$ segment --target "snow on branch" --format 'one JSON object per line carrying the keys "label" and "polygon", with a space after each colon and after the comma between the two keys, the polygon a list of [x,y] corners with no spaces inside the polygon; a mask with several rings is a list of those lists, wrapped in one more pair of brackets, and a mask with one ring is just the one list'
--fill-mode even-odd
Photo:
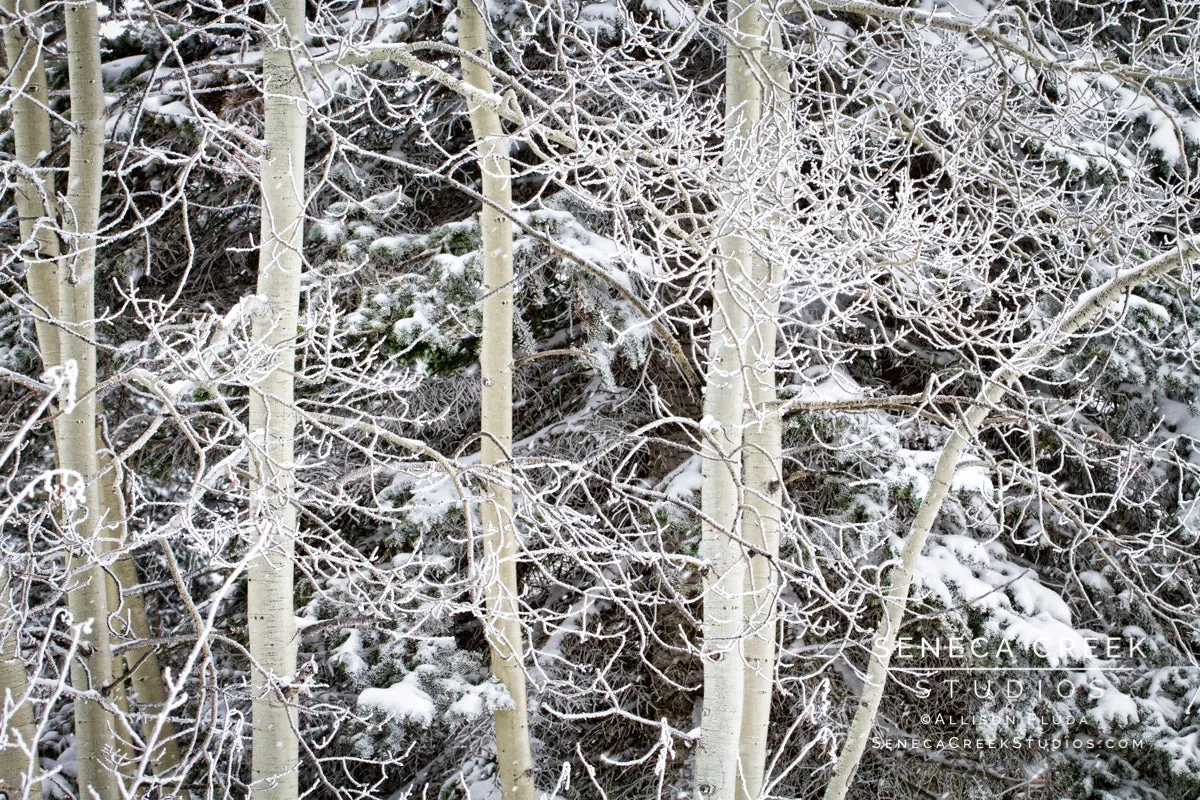
{"label": "snow on branch", "polygon": [[882,616],[872,644],[865,684],[844,746],[823,800],[844,800],[857,767],[863,755],[880,706],[911,590],[916,566],[926,540],[949,492],[962,454],[982,422],[1005,394],[1010,383],[1026,371],[1036,368],[1047,354],[1064,344],[1068,337],[1099,316],[1126,291],[1189,264],[1200,250],[1196,240],[1185,240],[1172,249],[1112,278],[1104,284],[1084,294],[1053,326],[1020,349],[1016,355],[994,373],[974,403],[966,412],[940,454],[930,486],[924,497],[904,543],[899,560],[889,574]]}

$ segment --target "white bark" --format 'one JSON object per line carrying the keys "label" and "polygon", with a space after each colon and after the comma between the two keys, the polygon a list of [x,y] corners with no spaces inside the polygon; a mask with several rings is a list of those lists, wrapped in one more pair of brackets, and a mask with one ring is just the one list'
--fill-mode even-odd
{"label": "white bark", "polygon": [[[481,412],[481,464],[498,476],[487,487],[488,496],[482,507],[484,557],[482,565],[492,672],[511,694],[513,707],[495,712],[498,769],[504,798],[534,800],[533,766],[529,736],[526,681],[523,666],[523,636],[518,616],[517,547],[512,493],[508,480],[512,447],[513,355],[513,252],[511,212],[512,196],[509,142],[496,111],[468,94],[471,123],[477,144],[485,203],[480,213],[482,273],[484,298],[480,358],[482,383]],[[459,0],[459,45],[481,60],[489,59],[486,24],[474,0]],[[466,84],[492,95],[492,81],[486,69],[466,59],[461,61]]]}
{"label": "white bark", "polygon": [[40,781],[32,780],[39,770],[33,710],[28,698],[28,679],[25,662],[21,659],[18,638],[18,619],[12,599],[11,576],[7,567],[0,567],[0,705],[0,712],[5,718],[4,744],[0,749],[0,794],[15,798],[25,797],[31,800],[40,800],[42,794]]}
{"label": "white bark", "polygon": [[[146,716],[142,726],[143,739],[151,751],[150,761],[154,774],[162,776],[175,768],[181,761],[174,726],[169,720],[157,718],[166,711],[167,693],[154,646],[147,645],[134,648],[114,660],[114,677],[123,677],[126,670],[134,670],[128,681],[140,713]],[[112,564],[109,579],[110,596],[109,607],[116,618],[113,626],[119,635],[126,635],[136,640],[147,640],[153,637],[146,615],[144,596],[138,593],[124,594],[138,585],[136,564],[130,553],[122,552]],[[127,545],[127,513],[116,464],[106,449],[99,452],[101,502],[105,512],[105,537],[110,548],[119,551]]]}
{"label": "white bark", "polygon": [[[30,171],[21,173],[14,193],[20,224],[21,241],[30,248],[25,258],[29,291],[37,307],[35,321],[39,347],[45,367],[59,362],[58,332],[48,321],[57,313],[59,240],[53,231],[53,175],[47,171],[32,176],[41,155],[50,151],[47,85],[40,43],[26,36],[24,23],[5,26],[4,39],[10,86],[21,93],[12,102],[15,159]],[[32,708],[27,701],[28,676],[20,654],[17,630],[6,622],[0,641],[0,691],[6,709],[14,703],[6,719],[4,736],[9,745],[0,750],[0,790],[37,800],[42,797],[41,782],[27,782],[39,765],[15,744],[20,740],[35,756],[37,748]],[[10,576],[6,568],[0,571],[0,614],[7,622],[13,615]],[[2,0],[0,5],[7,15],[29,17],[37,10],[37,3]]]}
{"label": "white bark", "polygon": [[[54,233],[54,181],[52,171],[37,169],[40,157],[51,150],[51,140],[46,77],[40,43],[27,37],[22,23],[5,26],[4,40],[10,74],[9,84],[22,92],[12,104],[14,147],[17,161],[29,169],[19,175],[15,194],[22,242],[27,243],[36,238],[36,252],[43,257],[25,256],[29,293],[35,302],[36,326],[39,348],[45,367],[59,363],[58,332],[49,321],[57,312],[59,240]],[[37,11],[38,2],[3,0],[0,4],[8,15],[19,15],[28,19]],[[31,179],[34,172],[38,180]]]}
{"label": "white bark", "polygon": [[[751,279],[756,297],[754,330],[749,347],[749,401],[744,438],[743,479],[747,505],[742,528],[744,541],[759,552],[750,555],[743,607],[748,628],[743,646],[745,661],[742,722],[739,749],[740,774],[737,784],[737,800],[757,800],[763,787],[776,658],[776,601],[779,585],[775,560],[779,553],[780,510],[782,495],[782,419],[777,407],[775,355],[780,296],[780,269],[774,253],[755,256]],[[771,26],[772,54],[763,57],[768,80],[763,105],[763,126],[773,138],[767,156],[781,162],[786,144],[791,112],[787,61],[778,53],[782,46],[778,25]],[[770,199],[790,209],[790,199],[786,196]]]}
{"label": "white bark", "polygon": [[[38,158],[51,150],[51,141],[44,67],[38,42],[28,39],[24,25],[7,25],[4,39],[14,86],[23,91],[13,104],[15,150],[20,163],[30,168],[19,181],[16,197],[24,243],[36,239],[36,253],[44,258],[28,257],[25,262],[30,295],[34,304],[39,350],[45,367],[56,366],[61,360],[59,330],[53,323],[59,311],[58,264],[59,242],[54,230],[56,212],[53,173],[37,170]],[[100,462],[105,471],[101,473],[100,508],[106,522],[105,539],[119,543],[124,540],[124,506],[115,486],[116,473]],[[139,703],[150,713],[155,713],[152,697],[162,693],[162,681],[155,656],[151,653],[142,663],[132,681]],[[122,615],[138,637],[148,638],[150,634],[144,615],[144,602],[140,596],[120,601],[120,588],[109,581],[107,609],[122,607]],[[159,747],[155,755],[156,772],[178,763],[178,752],[173,742]],[[38,9],[38,3],[1,0],[7,13],[18,14],[31,23]],[[132,561],[124,557],[113,566],[113,573],[124,586],[136,584]],[[130,655],[130,663],[137,663],[146,654],[141,649]],[[120,658],[113,662],[114,679],[121,673]],[[167,735],[174,733],[168,724]],[[33,790],[40,794],[40,785]],[[14,691],[17,697],[24,691]]]}
{"label": "white bark", "polygon": [[1049,330],[1021,348],[1007,363],[992,374],[957,426],[941,453],[930,484],[906,538],[898,561],[889,573],[888,586],[884,596],[884,612],[873,641],[864,688],[844,746],[824,795],[824,800],[844,800],[863,754],[879,708],[909,597],[916,565],[925,542],[949,492],[960,457],[991,410],[1004,397],[1011,382],[1026,372],[1037,367],[1045,356],[1062,345],[1070,335],[1102,314],[1104,310],[1131,288],[1177,269],[1183,263],[1196,258],[1197,242],[1184,242],[1175,250],[1161,255],[1113,278],[1097,290],[1087,293]]}
{"label": "white bark", "polygon": [[95,415],[96,354],[94,344],[94,277],[104,152],[104,104],[102,96],[97,8],[94,1],[67,5],[64,9],[66,25],[72,125],[66,206],[62,210],[64,231],[70,239],[69,253],[59,278],[58,315],[63,324],[60,342],[62,364],[75,363],[78,371],[76,402],[65,407],[57,428],[60,467],[78,473],[86,481],[86,502],[82,507],[65,509],[64,524],[75,531],[81,544],[68,561],[74,586],[68,593],[68,605],[76,623],[85,626],[88,655],[72,664],[71,677],[76,690],[92,692],[92,696],[75,700],[75,729],[79,759],[80,794],[106,799],[118,796],[118,783],[109,758],[113,750],[113,718],[96,696],[105,686],[112,673],[105,577],[97,563],[102,549],[100,526],[102,514],[98,480]]}
{"label": "white bark", "polygon": [[744,176],[757,155],[754,143],[762,112],[763,77],[759,71],[765,40],[765,23],[760,4],[754,0],[736,0],[729,5],[728,18],[731,30],[726,57],[726,134],[724,165],[730,183],[721,199],[729,214],[722,222],[726,230],[720,241],[720,257],[712,272],[713,306],[704,402],[706,436],[702,450],[702,528],[701,555],[705,562],[703,629],[704,696],[700,737],[696,759],[695,788],[697,800],[734,800],[743,709],[744,663],[740,646],[745,629],[743,599],[747,557],[740,543],[740,487],[744,412],[747,384],[744,355],[752,330],[745,289],[754,269],[753,249],[747,231],[739,230],[737,204],[748,202],[749,191]]}
{"label": "white bark", "polygon": [[259,549],[249,568],[248,606],[250,651],[255,663],[252,668],[253,755],[251,797],[257,800],[292,800],[298,794],[298,749],[296,708],[289,701],[286,688],[296,669],[297,640],[293,608],[294,552],[297,521],[294,500],[294,365],[302,258],[307,101],[304,88],[293,63],[293,53],[305,31],[304,3],[299,0],[272,0],[267,18],[279,20],[267,43],[263,64],[265,129],[268,151],[261,168],[261,235],[257,292],[268,300],[268,308],[255,315],[253,337],[272,353],[272,369],[250,392],[250,418],[253,488],[250,507]]}

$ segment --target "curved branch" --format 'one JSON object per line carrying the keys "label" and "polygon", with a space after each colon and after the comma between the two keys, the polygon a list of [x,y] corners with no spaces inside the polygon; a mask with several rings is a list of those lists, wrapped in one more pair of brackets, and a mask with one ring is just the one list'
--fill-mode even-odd
{"label": "curved branch", "polygon": [[852,778],[862,757],[882,699],[889,668],[909,599],[917,562],[926,540],[948,494],[960,457],[991,410],[1004,396],[1010,383],[1024,373],[1037,367],[1046,355],[1062,345],[1070,335],[1097,318],[1126,291],[1140,284],[1173,271],[1194,259],[1200,249],[1200,240],[1180,241],[1177,247],[1150,260],[1086,293],[1047,330],[1019,350],[1009,362],[994,372],[984,388],[966,412],[941,452],[932,480],[903,545],[899,560],[891,570],[883,599],[884,611],[874,638],[862,695],[848,733],[845,746],[834,768],[834,773],[824,795],[824,800],[844,800]]}

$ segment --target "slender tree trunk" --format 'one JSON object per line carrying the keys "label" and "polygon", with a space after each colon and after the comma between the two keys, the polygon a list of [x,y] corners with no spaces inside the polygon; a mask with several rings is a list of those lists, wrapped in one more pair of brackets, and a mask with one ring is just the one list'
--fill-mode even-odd
{"label": "slender tree trunk", "polygon": [[1196,260],[1200,247],[1196,241],[1179,242],[1176,250],[1165,253],[1111,279],[1102,287],[1086,295],[1060,317],[1058,322],[1025,346],[990,376],[974,402],[963,416],[940,454],[930,485],[904,542],[898,562],[889,572],[887,589],[883,597],[884,611],[873,640],[863,692],[850,726],[846,741],[824,795],[824,800],[844,800],[865,750],[884,693],[891,659],[894,653],[907,605],[918,559],[928,536],[950,491],[959,460],[981,425],[993,408],[1005,395],[1010,384],[1023,374],[1038,367],[1045,357],[1066,342],[1069,336],[1101,315],[1106,308],[1134,287],[1175,270],[1185,263]]}
{"label": "slender tree trunk", "polygon": [[112,674],[105,578],[98,564],[102,545],[100,534],[102,515],[99,489],[96,438],[94,315],[94,278],[104,152],[104,104],[102,96],[97,8],[94,1],[65,5],[72,126],[66,207],[62,209],[64,233],[70,238],[69,254],[59,278],[58,313],[64,327],[60,340],[62,365],[77,369],[76,402],[65,406],[57,428],[59,465],[80,475],[86,483],[84,503],[68,503],[63,522],[74,531],[81,545],[69,558],[69,571],[75,585],[68,593],[68,604],[75,622],[85,626],[88,655],[72,664],[72,681],[76,689],[93,695],[75,700],[75,719],[81,795],[106,799],[118,796],[117,780],[109,758],[113,748],[113,718],[98,696]]}
{"label": "slender tree trunk", "polygon": [[[779,534],[782,491],[782,420],[777,407],[775,356],[780,295],[781,271],[773,254],[755,256],[752,277],[756,318],[749,348],[749,401],[744,438],[743,462],[746,509],[742,530],[746,543],[758,551],[749,558],[743,611],[749,628],[744,643],[745,667],[743,693],[743,713],[739,751],[740,774],[736,797],[740,800],[756,800],[762,792],[775,670],[778,578],[774,562],[779,553]],[[791,123],[788,61],[781,55],[782,43],[778,24],[771,26],[772,53],[764,56],[764,67],[769,79],[764,98],[764,128],[777,137],[763,144],[769,158],[782,163]],[[768,199],[790,208],[790,193],[784,188],[782,197]],[[787,186],[782,180],[774,185]]]}
{"label": "slender tree trunk", "polygon": [[[130,725],[130,706],[126,686],[123,683],[110,699],[113,708],[114,748],[113,761],[123,784],[127,786],[137,769],[138,764],[133,731]],[[106,582],[108,589],[108,604],[113,609],[118,601],[113,590],[115,583],[110,577]],[[107,682],[113,684],[120,678],[121,668],[121,659],[115,657],[112,661],[114,673]]]}
{"label": "slender tree trunk", "polygon": [[752,202],[747,173],[758,156],[754,143],[762,112],[763,77],[758,68],[765,42],[765,21],[758,0],[731,0],[727,11],[731,33],[726,49],[726,134],[724,165],[729,186],[721,197],[727,213],[720,243],[720,258],[712,277],[713,306],[702,426],[708,432],[702,449],[702,556],[705,562],[703,629],[704,695],[700,739],[696,758],[695,789],[697,800],[734,800],[743,711],[744,662],[741,645],[745,628],[743,596],[746,572],[746,554],[741,546],[740,491],[744,412],[747,397],[746,352],[752,329],[746,288],[754,269],[753,249],[744,224],[736,221],[749,213],[739,205]]}
{"label": "slender tree trunk", "polygon": [[[4,40],[10,74],[9,85],[21,91],[12,106],[15,153],[17,161],[32,172],[37,172],[38,181],[24,171],[18,179],[15,195],[22,243],[31,243],[36,237],[36,251],[31,249],[25,259],[29,292],[34,301],[37,338],[44,366],[49,367],[59,363],[60,353],[58,331],[49,321],[56,316],[58,304],[58,270],[59,242],[55,232],[55,203],[53,172],[38,169],[41,158],[50,152],[52,145],[48,109],[48,92],[40,43],[26,35],[25,25],[19,23],[5,25]],[[30,0],[0,0],[6,15],[20,15],[28,20],[37,12],[39,4]]]}
{"label": "slender tree trunk", "polygon": [[269,151],[261,169],[261,238],[257,292],[267,299],[267,309],[254,317],[253,338],[272,352],[272,369],[250,392],[253,488],[250,506],[260,548],[249,568],[248,604],[250,651],[255,663],[252,670],[253,759],[251,796],[256,800],[293,800],[298,794],[298,764],[297,713],[286,692],[296,668],[297,641],[293,605],[294,551],[297,526],[294,491],[294,366],[302,259],[307,98],[293,58],[304,34],[304,3],[300,0],[271,0],[268,14],[282,23],[271,32],[263,64],[265,135]]}
{"label": "slender tree trunk", "polygon": [[[37,182],[28,173],[19,179],[16,199],[21,223],[22,242],[35,242],[37,256],[30,255],[25,261],[30,295],[34,303],[39,350],[45,367],[60,365],[61,358],[59,330],[53,323],[59,313],[59,241],[55,232],[56,216],[53,173],[39,172]],[[11,85],[22,88],[22,94],[13,104],[15,150],[19,162],[35,172],[40,157],[51,150],[51,141],[44,67],[37,42],[28,38],[24,24],[13,24],[5,28],[5,44],[12,76]],[[100,505],[108,534],[115,533],[119,541],[124,539],[124,506],[115,490],[115,474],[103,463],[101,475]],[[137,671],[133,684],[139,703],[153,705],[154,686],[161,695],[162,683],[155,656],[151,654]],[[123,614],[139,637],[148,637],[149,633],[144,616],[144,603],[140,597],[131,597],[123,603]],[[0,0],[5,11],[29,19],[38,11],[38,3],[25,0],[18,5],[14,0]],[[125,586],[135,585],[131,561],[123,559],[112,569]],[[170,768],[170,750],[175,749],[175,763],[179,757],[173,744],[155,759],[156,770]],[[120,587],[108,586],[107,609],[117,608],[120,601]],[[132,654],[135,664],[146,654],[140,650]],[[120,671],[120,664],[114,663],[114,678]],[[166,736],[174,732],[168,727]]]}
{"label": "slender tree trunk", "polygon": [[[133,735],[129,715],[130,709],[126,684],[122,681],[124,666],[123,657],[113,657],[111,661],[112,673],[107,681],[116,687],[112,697],[117,713],[114,720],[114,741],[116,748],[116,756],[122,776],[126,779],[130,778],[137,765],[137,757],[133,742]],[[105,552],[116,552],[120,549],[121,538],[111,514],[115,485],[110,464],[106,453],[98,451],[98,460],[101,505],[106,511],[100,535],[103,539],[102,547]],[[105,574],[105,584],[111,636],[115,628],[117,637],[121,636],[120,625],[114,625],[114,616],[121,607],[121,585],[111,568]],[[99,445],[100,436],[98,431],[96,440]]]}
{"label": "slender tree trunk", "polygon": [[[736,796],[739,800],[757,800],[763,783],[776,657],[776,598],[778,583],[774,559],[778,556],[781,492],[781,418],[773,409],[776,404],[775,374],[773,367],[761,368],[758,358],[752,372],[751,401],[762,416],[747,420],[744,457],[744,478],[747,508],[742,530],[746,543],[760,552],[751,557],[745,586],[744,613],[749,628],[744,643],[743,713],[739,746],[740,776]],[[773,358],[775,339],[774,322],[759,322],[757,335],[763,345],[770,345]]]}
{"label": "slender tree trunk", "polygon": [[[38,770],[34,715],[31,703],[27,700],[28,682],[25,663],[20,656],[18,633],[18,617],[12,599],[11,577],[7,566],[0,566],[0,662],[0,714],[6,714],[4,735],[6,743],[0,750],[0,794],[15,798],[27,797],[31,800],[40,800],[42,794],[40,781],[31,780]],[[24,748],[29,748],[33,758],[27,757]]]}
{"label": "slender tree trunk", "polygon": [[[482,510],[484,545],[483,574],[493,675],[507,687],[514,707],[495,712],[498,769],[504,798],[534,800],[533,766],[529,736],[526,681],[523,666],[523,638],[518,616],[516,563],[517,551],[512,492],[508,479],[512,446],[513,296],[513,245],[512,241],[510,144],[496,111],[468,98],[473,133],[477,143],[485,203],[480,214],[483,299],[482,339],[480,353],[482,385],[481,414],[481,464],[497,474],[497,479],[489,482]],[[485,21],[475,0],[459,0],[459,46],[483,59],[489,59]],[[493,86],[488,70],[464,59],[461,64],[466,82],[490,95]]]}
{"label": "slender tree trunk", "polygon": [[[128,681],[140,714],[145,716],[141,726],[143,737],[151,751],[151,763],[154,773],[161,776],[175,768],[181,761],[174,725],[164,718],[160,723],[158,716],[170,713],[166,706],[167,694],[155,648],[151,646],[142,646],[133,649],[114,661],[114,674],[123,677],[125,670],[134,670]],[[152,636],[147,617],[144,598],[140,593],[124,594],[139,584],[136,566],[132,554],[121,552],[111,566],[109,608],[115,610],[117,633],[138,640],[146,640]],[[106,515],[106,540],[111,550],[119,551],[127,544],[127,513],[117,467],[107,449],[102,449],[99,454],[101,498]]]}
{"label": "slender tree trunk", "polygon": [[[35,321],[38,343],[45,367],[59,363],[58,332],[48,320],[57,315],[59,242],[54,232],[54,185],[52,172],[43,171],[34,179],[30,173],[20,173],[15,192],[21,240],[26,246],[25,263],[30,294],[37,306]],[[46,78],[39,41],[27,36],[24,22],[5,25],[4,42],[9,72],[9,85],[20,92],[11,105],[16,161],[31,172],[35,171],[42,155],[51,150],[49,118],[45,108],[48,101]],[[7,721],[5,737],[10,744],[20,739],[37,755],[32,707],[26,700],[29,680],[20,654],[17,629],[6,624],[0,642],[0,692],[5,693],[4,703],[17,703]],[[37,770],[36,756],[31,764],[20,748],[11,745],[0,751],[0,790],[37,800],[42,796],[40,781],[24,786],[31,769]],[[39,5],[32,1],[0,0],[0,5],[9,16],[32,17]],[[13,615],[10,580],[7,568],[0,570],[0,607],[6,620]]]}

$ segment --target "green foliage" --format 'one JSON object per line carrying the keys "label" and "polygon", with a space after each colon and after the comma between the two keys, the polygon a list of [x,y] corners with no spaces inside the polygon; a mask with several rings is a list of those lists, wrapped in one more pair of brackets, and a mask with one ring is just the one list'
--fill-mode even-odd
{"label": "green foliage", "polygon": [[[450,375],[476,360],[481,326],[480,228],[473,218],[443,225],[421,234],[383,234],[384,212],[398,201],[394,190],[354,206],[335,202],[310,229],[309,241],[331,256],[322,270],[332,274],[356,275],[363,268],[376,277],[371,287],[359,290],[357,307],[346,312],[338,332],[350,346],[372,348],[381,358],[420,368],[429,375]],[[517,213],[517,219],[538,235],[517,232],[514,242],[516,334],[524,350],[537,350],[539,340],[553,337],[568,323],[584,334],[582,344],[609,385],[615,385],[611,365],[614,354],[620,354],[634,367],[648,359],[647,333],[639,314],[616,291],[615,286],[633,286],[631,273],[621,266],[615,244],[583,227],[572,213],[556,207]],[[545,246],[537,236],[553,240],[559,252]],[[580,265],[580,258],[592,265],[591,270]]]}

